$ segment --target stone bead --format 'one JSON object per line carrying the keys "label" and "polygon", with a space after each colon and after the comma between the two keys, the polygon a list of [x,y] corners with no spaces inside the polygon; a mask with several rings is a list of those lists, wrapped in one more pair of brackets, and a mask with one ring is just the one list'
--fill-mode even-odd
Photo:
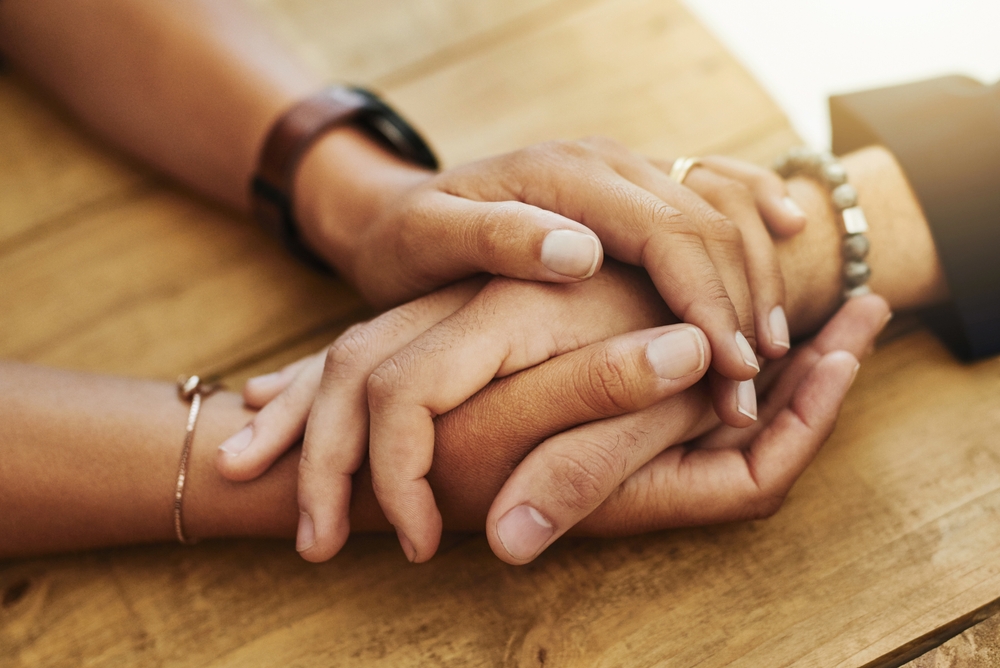
{"label": "stone bead", "polygon": [[867,233],[869,230],[866,217],[860,207],[856,206],[841,211],[841,216],[843,220],[845,232],[850,235]]}
{"label": "stone bead", "polygon": [[846,289],[843,292],[843,297],[844,301],[857,297],[858,297],[873,293],[872,292],[868,284],[862,284],[862,285]]}
{"label": "stone bead", "polygon": [[844,263],[843,271],[845,282],[850,289],[862,285],[868,281],[871,275],[871,270],[868,264],[862,261],[849,261]]}
{"label": "stone bead", "polygon": [[841,164],[835,162],[823,165],[821,173],[822,179],[827,183],[829,187],[837,187],[847,182],[847,175],[846,171]]}
{"label": "stone bead", "polygon": [[857,205],[857,191],[850,183],[843,183],[835,188],[831,194],[833,203],[839,212]]}
{"label": "stone bead", "polygon": [[870,249],[870,243],[866,236],[859,234],[852,234],[844,237],[843,242],[843,255],[846,260],[851,261],[861,261],[865,259]]}

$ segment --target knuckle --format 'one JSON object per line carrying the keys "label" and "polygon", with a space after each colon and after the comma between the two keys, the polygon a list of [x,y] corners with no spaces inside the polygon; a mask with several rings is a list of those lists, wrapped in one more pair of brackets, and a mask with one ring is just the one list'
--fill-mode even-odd
{"label": "knuckle", "polygon": [[634,404],[634,392],[629,381],[634,371],[633,365],[628,356],[618,346],[602,346],[591,358],[583,379],[580,394],[583,401],[593,410],[601,415],[614,414],[628,411]]}
{"label": "knuckle", "polygon": [[302,481],[307,481],[312,479],[316,472],[315,453],[315,449],[309,445],[307,440],[301,449],[298,472],[299,476],[300,486]]}
{"label": "knuckle", "polygon": [[697,236],[697,231],[688,215],[663,201],[656,201],[650,205],[649,218],[652,219],[657,227],[663,227],[673,234]]}
{"label": "knuckle", "polygon": [[473,253],[487,269],[496,268],[503,255],[503,249],[511,239],[511,232],[521,227],[523,220],[523,212],[516,202],[502,202],[491,206],[470,230],[470,238],[467,243]]}
{"label": "knuckle", "polygon": [[704,219],[705,237],[729,246],[737,246],[742,248],[743,244],[742,233],[737,224],[732,221],[727,217],[714,210],[706,212]]}
{"label": "knuckle", "polygon": [[369,375],[366,386],[370,405],[374,407],[386,405],[398,391],[405,377],[403,365],[394,357],[383,362]]}
{"label": "knuckle", "polygon": [[587,512],[601,503],[624,473],[624,463],[615,454],[613,448],[605,447],[591,442],[584,448],[560,456],[552,462],[551,477],[558,503],[572,512]]}
{"label": "knuckle", "polygon": [[677,315],[686,321],[700,320],[709,317],[711,313],[716,313],[720,310],[731,312],[735,308],[723,281],[716,276],[704,280],[697,295],[686,307],[682,307]]}
{"label": "knuckle", "polygon": [[370,343],[370,337],[368,333],[369,324],[365,323],[361,323],[350,326],[329,348],[326,354],[326,368],[338,367],[355,363],[361,357],[365,355]]}

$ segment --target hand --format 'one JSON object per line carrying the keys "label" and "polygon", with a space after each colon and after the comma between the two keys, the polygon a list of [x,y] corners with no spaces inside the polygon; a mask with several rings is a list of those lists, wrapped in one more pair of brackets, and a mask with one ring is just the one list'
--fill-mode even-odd
{"label": "hand", "polygon": [[[539,551],[568,529],[577,535],[616,536],[679,526],[766,517],[776,511],[786,493],[827,436],[856,367],[856,358],[866,352],[887,318],[887,306],[875,296],[850,301],[813,342],[796,350],[791,360],[773,364],[761,378],[770,387],[762,403],[760,426],[747,430],[717,428],[697,440],[674,445],[711,427],[714,422],[705,394],[694,388],[650,410],[592,425],[599,428],[588,434],[572,432],[577,449],[533,455],[534,445],[565,428],[566,417],[560,411],[546,411],[554,405],[574,408],[574,421],[600,417],[590,406],[600,404],[607,386],[585,382],[600,375],[589,373],[569,374],[571,356],[580,361],[600,359],[581,350],[495,382],[460,407],[436,419],[437,439],[434,467],[428,476],[449,529],[482,530],[487,513],[499,519],[526,500],[544,509],[554,529]],[[386,530],[364,466],[355,482],[357,491],[352,503],[352,519],[363,530]],[[490,541],[502,560],[523,564],[526,558],[514,558],[498,537],[498,521],[486,524]],[[643,451],[657,453],[649,463],[639,467]],[[597,507],[574,527],[576,518]],[[507,537],[507,546],[516,551],[515,541]],[[536,487],[544,491],[539,497],[529,493]],[[552,397],[552,388],[564,390]],[[555,362],[565,365],[554,371]]]}
{"label": "hand", "polygon": [[[315,357],[307,374],[300,366],[248,385],[245,394],[251,404],[268,402],[298,370],[298,379],[275,401],[264,408],[243,436],[253,437],[253,446],[236,458],[221,454],[219,463],[228,478],[253,478],[302,434],[302,425],[312,410],[304,448],[305,453],[300,482],[300,499],[308,524],[300,544],[307,558],[321,560],[333,555],[345,541],[350,528],[344,516],[350,496],[350,476],[362,462],[367,435],[365,384],[371,372],[394,349],[436,320],[455,312],[474,294],[485,299],[467,313],[481,334],[496,333],[496,341],[503,342],[505,326],[528,342],[540,338],[531,334],[535,313],[546,313],[555,330],[555,351],[605,339],[616,334],[669,322],[670,314],[660,305],[651,285],[638,273],[621,266],[609,265],[607,271],[588,284],[559,287],[500,280],[492,281],[493,293],[477,293],[474,285],[459,286],[441,294],[400,308],[398,317],[391,312],[341,338],[326,359],[328,382],[319,390],[324,359]],[[579,415],[565,408],[572,402],[555,399],[556,403],[536,406],[532,415],[562,415],[558,431],[595,418]],[[580,376],[570,374],[544,392],[545,397],[561,397],[555,388],[577,388]],[[626,397],[612,400],[620,412],[638,407]],[[498,304],[519,305],[513,314],[496,308]],[[610,389],[629,389],[628,383],[607,383]],[[512,363],[512,369],[520,368],[534,359]],[[450,361],[436,368],[450,369],[459,367]],[[728,412],[737,414],[735,395]],[[477,337],[469,330],[462,334],[474,341]],[[614,378],[606,372],[593,377]],[[579,319],[580,312],[587,312],[588,318]],[[482,438],[492,431],[484,428]],[[331,433],[340,436],[333,443]]]}
{"label": "hand", "polygon": [[[504,349],[524,350],[524,354],[513,354],[503,373],[510,373],[554,354],[634,330],[674,321],[642,272],[612,263],[592,281],[575,285],[556,286],[496,278],[484,288],[476,281],[460,284],[398,308],[346,333],[326,353],[298,363],[279,374],[248,383],[244,394],[251,406],[269,402],[246,428],[222,445],[217,464],[224,476],[238,481],[257,477],[305,432],[298,498],[303,512],[298,544],[306,558],[323,561],[337,552],[347,537],[351,476],[363,462],[368,443],[368,411],[371,373],[435,323],[470,304],[475,307],[463,312],[463,320],[483,315],[481,328],[462,336],[462,351],[468,351],[475,341],[494,335],[487,348],[495,356],[503,357]],[[709,347],[701,337],[692,373],[701,374],[710,359]],[[426,453],[428,464],[434,441],[432,435]],[[579,317],[594,308],[601,316]],[[462,364],[449,358],[445,370]],[[540,343],[549,340],[554,347],[550,352]],[[487,379],[497,373],[487,371]]]}
{"label": "hand", "polygon": [[[364,224],[353,224],[357,234],[340,251],[332,250],[338,268],[375,304],[397,303],[478,272],[552,282],[575,282],[593,275],[602,264],[604,250],[620,261],[645,267],[674,314],[706,331],[715,354],[714,367],[725,377],[739,381],[751,379],[758,371],[755,349],[772,360],[787,352],[788,337],[781,307],[784,289],[769,237],[750,193],[760,194],[760,209],[771,212],[775,229],[785,232],[805,222],[800,214],[774,203],[774,185],[783,193],[784,183],[775,176],[765,189],[756,189],[761,179],[750,180],[751,189],[716,173],[717,203],[723,205],[725,216],[687,188],[679,186],[654,164],[609,140],[591,139],[574,142],[550,142],[452,169],[432,177],[382,179],[391,185],[378,196],[379,205],[363,211]],[[328,206],[308,205],[306,219],[339,216],[348,205],[334,197]],[[321,251],[325,249],[322,234],[307,235]],[[314,175],[304,180],[321,190],[325,181]],[[337,223],[312,223],[320,230],[337,230]]]}
{"label": "hand", "polygon": [[[258,476],[279,453],[283,451],[302,434],[302,426],[309,413],[313,398],[319,390],[323,361],[318,356],[290,391],[282,394],[282,401],[264,411],[255,422],[255,427],[244,431],[239,439],[227,445],[227,450],[233,450],[236,443],[243,446],[252,440],[256,445],[238,461],[225,457],[220,458],[220,468],[225,475],[238,479]],[[389,336],[382,336],[381,344],[371,345],[371,338],[380,336],[370,333],[372,329],[386,331],[384,323],[381,319],[363,329],[370,332],[364,336],[370,354],[366,357],[356,353],[365,346],[356,342],[358,331],[342,338],[330,356],[327,376],[338,380],[335,388],[323,393],[323,399],[315,404],[351,405],[353,414],[365,416],[365,387],[345,380],[352,372],[355,377],[368,375],[385,357],[397,357],[401,354],[406,355],[407,351],[397,350],[429,325],[411,318],[410,328],[390,327]],[[315,488],[320,489],[319,498],[332,496],[340,498],[335,503],[333,541],[319,539],[314,549],[305,549],[307,557],[326,559],[337,551],[349,532],[346,517],[350,486],[350,476],[362,462],[367,432],[363,421],[361,426],[347,432],[346,441],[356,445],[338,448],[341,454],[319,467],[327,473],[335,473],[333,480],[342,482],[340,491],[330,489],[330,482],[308,483],[310,478],[317,479],[323,477],[316,473],[310,474],[304,471],[301,486],[301,497],[309,496],[305,490]],[[720,414],[731,424],[744,426],[756,417],[755,396],[752,383],[738,384],[726,381],[713,383]],[[741,216],[740,202],[753,213],[754,201],[747,188],[707,170],[696,169],[692,175],[698,174],[707,195]],[[747,168],[751,177],[743,176],[755,184],[757,192],[763,193],[762,201],[771,202],[784,191],[782,181],[765,170]],[[460,401],[471,395],[497,373],[510,373],[501,369],[488,370],[488,364],[480,369],[485,371],[486,377],[477,379],[475,374],[465,377],[465,385],[458,375],[451,385]],[[322,441],[330,433],[344,433],[343,425],[334,422],[315,440],[306,435],[306,461],[302,469],[313,468],[311,453],[322,448],[307,446],[314,440]],[[303,513],[303,540],[299,546],[312,546],[316,538],[316,522],[312,512]],[[753,214],[764,237],[762,254],[768,257],[763,264],[776,263],[769,239],[755,212]],[[417,465],[415,469],[429,469],[432,452],[433,437],[432,431],[422,451],[426,460],[426,466]],[[301,367],[295,366],[268,380],[287,382]],[[423,357],[427,347],[425,341],[419,341],[409,348],[419,351],[418,357]],[[455,362],[455,355],[451,353],[440,368],[447,369]],[[439,312],[440,317],[451,314],[458,306],[452,304]],[[464,334],[468,329],[461,321],[451,326]],[[432,526],[440,521],[435,510],[428,518]],[[433,511],[433,497],[425,489],[425,500]],[[395,381],[390,379],[388,393],[396,392]],[[273,430],[266,426],[273,421],[284,425]],[[435,546],[439,530],[431,529],[432,540]],[[248,386],[248,395],[257,394],[251,389],[265,381]],[[497,332],[511,322],[497,322]],[[319,408],[313,415],[313,422],[318,420],[316,413],[322,414],[325,409]],[[434,364],[422,363],[422,369],[434,369]],[[282,413],[275,421],[270,417],[277,413]],[[252,402],[260,397],[248,396],[248,400]],[[400,431],[413,434],[406,426]],[[787,325],[785,325],[783,338],[787,339]],[[489,331],[481,332],[481,336],[489,337]],[[319,534],[331,533],[320,528]],[[783,287],[778,274],[778,286]],[[404,541],[412,545],[403,533]],[[320,524],[330,525],[329,519]],[[537,350],[527,356],[538,355]],[[428,383],[416,383],[426,387]],[[439,355],[432,359],[438,362]],[[477,312],[474,307],[469,313]],[[329,443],[327,449],[334,448]]]}
{"label": "hand", "polygon": [[[812,342],[798,348],[790,359],[775,363],[770,371],[759,422],[746,430],[716,424],[703,397],[700,402],[693,390],[639,412],[587,424],[550,438],[538,445],[507,446],[501,457],[520,462],[492,502],[486,522],[488,539],[495,553],[506,562],[519,565],[533,559],[567,530],[594,535],[625,535],[679,526],[708,524],[766,517],[777,511],[788,492],[832,431],[840,406],[858,368],[857,359],[869,349],[888,318],[888,305],[878,296],[848,301]],[[559,377],[549,363],[510,378],[502,396],[496,390],[488,403],[469,402],[463,409],[484,419],[499,412],[490,405],[504,402],[504,412],[524,409],[522,396],[549,386]],[[455,426],[442,427],[438,447],[442,475],[457,455],[447,445],[457,443]],[[480,469],[462,476],[490,495],[504,473],[483,480]],[[475,443],[476,451],[493,447],[494,443]],[[442,505],[452,501],[447,495],[438,495]],[[442,482],[431,476],[436,491]]]}

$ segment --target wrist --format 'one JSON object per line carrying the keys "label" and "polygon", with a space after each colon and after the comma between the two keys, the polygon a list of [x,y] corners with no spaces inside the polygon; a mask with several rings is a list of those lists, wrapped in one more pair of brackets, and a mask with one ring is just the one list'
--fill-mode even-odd
{"label": "wrist", "polygon": [[255,413],[244,406],[241,396],[230,392],[220,392],[206,399],[198,421],[188,467],[188,482],[185,489],[182,516],[186,535],[198,539],[229,537],[293,537],[298,518],[296,486],[299,448],[295,448],[280,459],[261,477],[247,482],[232,482],[222,477],[215,468],[218,446],[248,423]]}
{"label": "wrist", "polygon": [[295,215],[304,243],[333,265],[347,280],[354,282],[355,274],[353,260],[368,228],[390,204],[404,193],[431,178],[433,173],[398,156],[357,128],[343,125],[326,133],[303,156],[297,172],[294,187]]}
{"label": "wrist", "polygon": [[[867,261],[873,270],[869,284],[874,292],[886,298],[894,311],[925,307],[943,300],[948,296],[941,266],[927,222],[902,170],[890,152],[880,147],[872,147],[845,156],[841,161],[849,175],[849,182],[858,190],[858,200],[869,221],[871,248]],[[842,225],[832,205],[829,193],[823,186],[807,178],[792,178],[787,185],[791,196],[806,213],[809,222],[804,231],[796,236],[776,241],[776,248],[786,285],[786,310],[793,336],[800,336],[817,330],[839,308],[843,286],[841,245],[843,236]]]}
{"label": "wrist", "polygon": [[777,240],[775,245],[786,287],[785,311],[793,339],[815,331],[836,311],[842,290],[840,244],[841,234],[827,189],[807,177],[794,177],[787,182],[788,193],[806,214],[808,222],[804,230],[796,235]]}

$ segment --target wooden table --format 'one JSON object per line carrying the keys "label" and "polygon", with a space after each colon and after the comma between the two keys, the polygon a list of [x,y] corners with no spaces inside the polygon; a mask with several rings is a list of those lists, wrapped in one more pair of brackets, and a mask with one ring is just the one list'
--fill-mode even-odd
{"label": "wooden table", "polygon": [[[536,666],[897,666],[991,613],[1000,595],[1000,370],[996,359],[960,366],[927,331],[913,328],[883,345],[861,371],[836,432],[776,517],[765,521],[612,540],[563,540],[530,566],[514,568],[495,560],[482,536],[450,536],[438,557],[418,568],[405,563],[391,535],[353,538],[340,556],[323,566],[308,565],[284,542],[249,541],[133,548],[0,563],[0,666],[355,666],[359,665]],[[300,268],[245,220],[205,203],[144,170],[88,135],[31,86],[10,73],[0,76],[0,355],[59,366],[172,380],[180,371],[220,374],[233,385],[321,346],[368,311],[350,288]],[[674,0],[506,0],[398,2],[387,0],[254,0],[254,4],[307,61],[333,79],[372,82],[426,132],[448,165],[544,139],[605,133],[653,156],[726,152],[762,162],[798,141],[782,113],[713,37]]]}

